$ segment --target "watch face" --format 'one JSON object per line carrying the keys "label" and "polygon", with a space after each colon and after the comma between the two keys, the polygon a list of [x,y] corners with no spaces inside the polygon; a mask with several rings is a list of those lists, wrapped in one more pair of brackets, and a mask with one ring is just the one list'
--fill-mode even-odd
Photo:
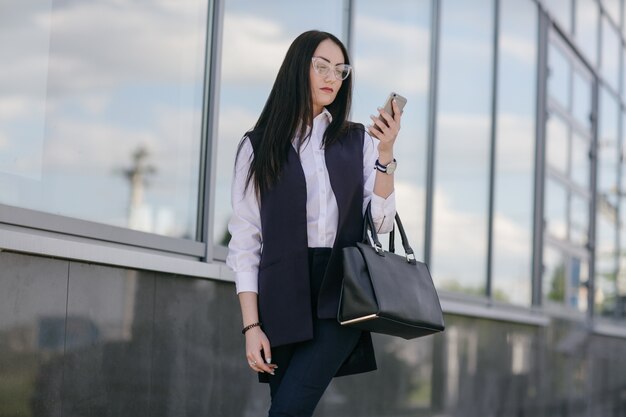
{"label": "watch face", "polygon": [[397,163],[396,162],[392,162],[388,164],[387,167],[386,173],[389,174],[393,174],[396,169],[397,165]]}

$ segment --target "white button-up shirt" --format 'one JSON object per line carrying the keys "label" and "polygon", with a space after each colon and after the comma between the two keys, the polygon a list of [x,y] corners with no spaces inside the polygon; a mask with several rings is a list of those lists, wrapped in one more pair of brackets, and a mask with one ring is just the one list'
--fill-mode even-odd
{"label": "white button-up shirt", "polygon": [[[254,150],[246,137],[235,165],[231,193],[232,214],[228,226],[231,237],[226,263],[235,273],[236,289],[237,293],[247,291],[258,292],[258,269],[261,253],[262,233],[259,203],[256,198],[252,181],[244,193],[245,182]],[[324,133],[333,118],[325,108],[314,120],[310,140],[300,149],[300,159],[306,182],[307,196],[306,208],[308,247],[332,247],[337,233],[338,217],[338,206],[330,183],[322,141]],[[392,229],[396,210],[395,199],[395,191],[385,199],[373,193],[376,174],[375,163],[378,157],[377,145],[378,141],[365,132],[363,154],[364,197],[363,206],[363,214],[371,199],[373,221],[378,233],[389,233]],[[297,140],[292,144],[297,151]]]}

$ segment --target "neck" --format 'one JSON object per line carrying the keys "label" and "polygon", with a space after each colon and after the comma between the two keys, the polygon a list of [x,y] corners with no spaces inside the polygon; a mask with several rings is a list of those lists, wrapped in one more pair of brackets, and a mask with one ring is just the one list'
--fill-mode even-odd
{"label": "neck", "polygon": [[313,111],[313,119],[318,116],[323,112],[323,106],[314,106]]}

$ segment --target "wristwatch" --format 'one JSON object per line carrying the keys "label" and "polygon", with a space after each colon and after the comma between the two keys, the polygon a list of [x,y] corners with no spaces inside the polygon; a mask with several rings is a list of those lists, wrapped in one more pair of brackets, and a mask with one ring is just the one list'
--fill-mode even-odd
{"label": "wristwatch", "polygon": [[394,158],[392,162],[388,163],[386,166],[381,164],[377,158],[375,165],[375,168],[381,172],[385,173],[389,175],[393,174],[397,167],[397,162],[395,158]]}

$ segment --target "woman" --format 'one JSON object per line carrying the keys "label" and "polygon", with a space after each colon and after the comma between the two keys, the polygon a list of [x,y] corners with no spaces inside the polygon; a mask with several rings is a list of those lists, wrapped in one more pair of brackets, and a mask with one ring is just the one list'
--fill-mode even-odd
{"label": "woman", "polygon": [[248,365],[258,373],[260,382],[269,382],[271,398],[270,416],[311,416],[332,377],[370,371],[376,368],[370,333],[339,325],[336,319],[341,283],[341,249],[362,239],[363,212],[370,200],[375,226],[381,234],[391,231],[395,214],[393,169],[385,170],[393,161],[393,146],[399,130],[401,114],[394,101],[394,118],[381,108],[366,131],[362,125],[348,122],[352,91],[352,72],[346,48],[334,35],[325,32],[309,31],[296,38],[288,50],[266,104],[254,128],[245,135],[238,147],[232,189],[232,216],[228,227],[231,234],[227,264],[236,274],[236,287],[241,307]]}

